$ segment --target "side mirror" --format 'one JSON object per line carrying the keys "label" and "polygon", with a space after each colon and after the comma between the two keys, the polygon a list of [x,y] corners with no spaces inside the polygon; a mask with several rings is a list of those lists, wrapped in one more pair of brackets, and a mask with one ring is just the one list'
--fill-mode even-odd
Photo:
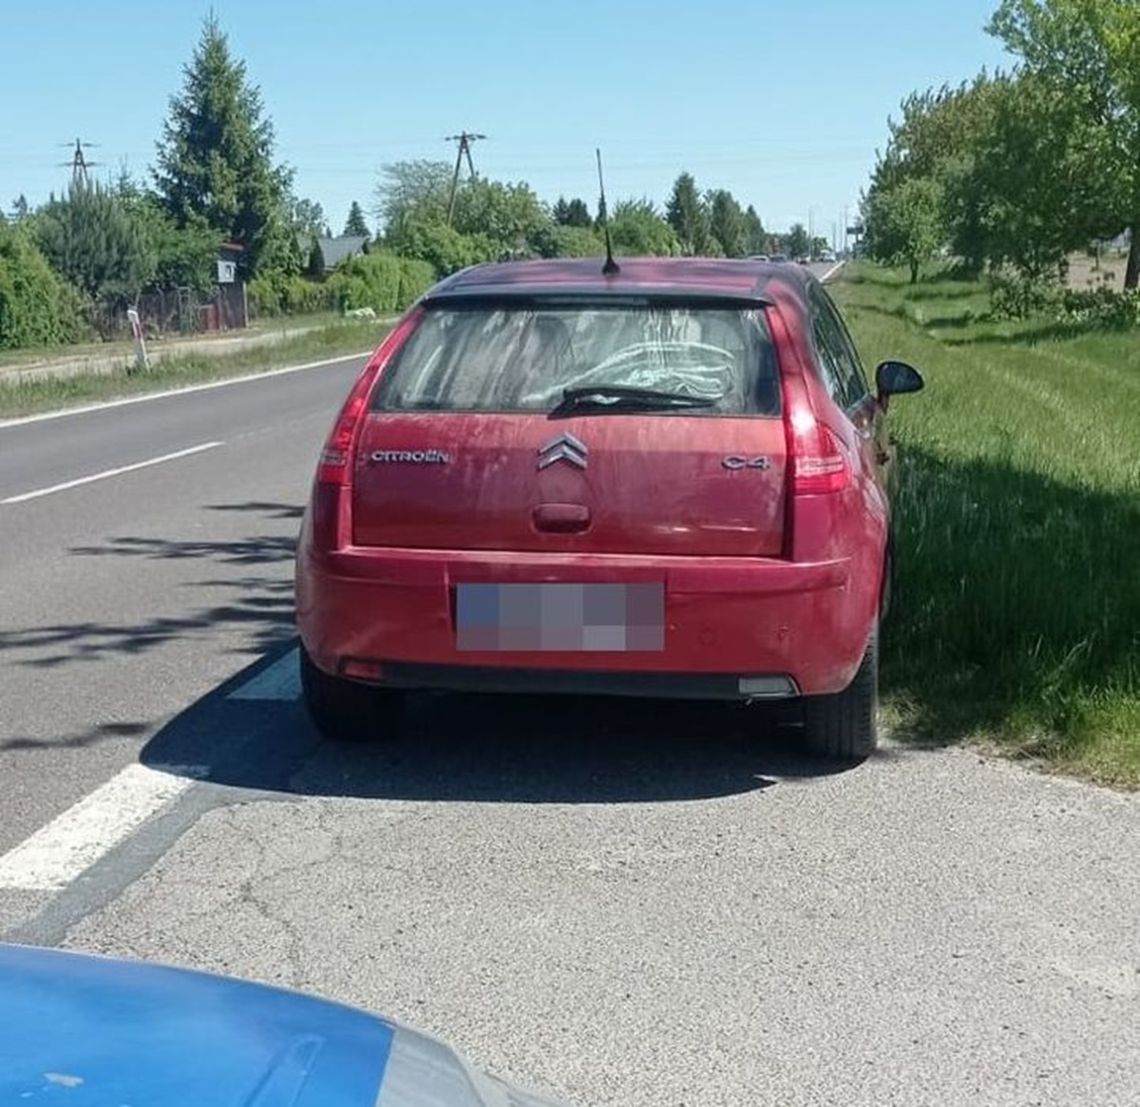
{"label": "side mirror", "polygon": [[879,364],[876,370],[876,384],[879,403],[885,408],[887,397],[892,395],[918,392],[924,388],[924,381],[920,373],[910,365],[901,361],[889,360]]}

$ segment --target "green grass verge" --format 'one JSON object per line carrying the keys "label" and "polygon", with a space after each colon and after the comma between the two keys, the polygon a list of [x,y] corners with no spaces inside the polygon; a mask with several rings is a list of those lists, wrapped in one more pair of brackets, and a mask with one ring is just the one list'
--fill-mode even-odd
{"label": "green grass verge", "polygon": [[375,320],[347,320],[332,323],[274,343],[265,343],[221,354],[178,354],[162,359],[147,372],[130,372],[121,368],[105,374],[88,374],[21,382],[5,382],[0,377],[0,418],[8,418],[227,378],[374,348],[390,327],[390,322]]}
{"label": "green grass verge", "polygon": [[899,485],[895,499],[898,578],[894,609],[884,633],[884,693],[887,710],[900,736],[924,743],[982,742],[1099,781],[1132,788],[1140,786],[1140,333],[1082,332],[1039,320],[1022,323],[990,322],[984,286],[936,276],[909,287],[902,273],[856,264],[834,287],[865,359],[871,365],[891,355],[912,362],[925,373],[927,390],[892,404],[891,425],[900,447]]}

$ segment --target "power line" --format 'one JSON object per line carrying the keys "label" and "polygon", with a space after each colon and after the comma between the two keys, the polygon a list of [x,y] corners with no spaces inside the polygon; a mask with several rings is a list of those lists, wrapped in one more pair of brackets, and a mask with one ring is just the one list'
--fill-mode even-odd
{"label": "power line", "polygon": [[463,158],[466,157],[469,171],[469,179],[474,179],[476,175],[471,155],[471,147],[474,142],[487,138],[485,134],[471,133],[464,130],[457,135],[446,136],[444,142],[457,142],[457,150],[455,166],[450,191],[447,223],[451,225],[460,169]]}
{"label": "power line", "polygon": [[[73,184],[84,185],[88,184],[88,170],[101,165],[102,163],[87,160],[84,150],[97,147],[98,143],[86,142],[77,137],[74,142],[73,152],[71,160],[67,162],[59,163],[62,167],[71,167]],[[61,143],[60,146],[71,147],[72,143]]]}

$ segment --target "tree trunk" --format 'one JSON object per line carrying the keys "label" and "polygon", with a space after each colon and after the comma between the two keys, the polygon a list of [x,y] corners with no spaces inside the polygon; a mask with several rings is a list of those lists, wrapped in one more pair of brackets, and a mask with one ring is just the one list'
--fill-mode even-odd
{"label": "tree trunk", "polygon": [[919,263],[917,259],[912,259],[910,262],[910,271],[911,275],[910,282],[912,284],[916,284],[918,279]]}
{"label": "tree trunk", "polygon": [[1131,243],[1128,258],[1124,285],[1125,289],[1136,289],[1140,283],[1140,218],[1134,220],[1131,230]]}

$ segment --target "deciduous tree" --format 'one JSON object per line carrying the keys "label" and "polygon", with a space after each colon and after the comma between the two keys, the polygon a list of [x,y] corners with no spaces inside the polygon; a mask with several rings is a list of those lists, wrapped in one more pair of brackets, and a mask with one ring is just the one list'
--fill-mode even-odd
{"label": "deciduous tree", "polygon": [[905,264],[909,267],[911,283],[916,283],[921,264],[933,257],[943,243],[944,227],[941,208],[943,196],[941,186],[934,179],[915,177],[904,181],[889,190],[877,192],[871,206],[869,232],[877,258],[895,264]]}
{"label": "deciduous tree", "polygon": [[419,221],[438,219],[442,223],[446,218],[448,194],[453,170],[451,165],[445,161],[414,159],[382,165],[380,180],[376,187],[374,213],[386,237],[398,234],[403,223],[414,218]]}
{"label": "deciduous tree", "polygon": [[810,248],[810,241],[807,229],[799,222],[793,224],[786,237],[785,245],[788,254],[794,258],[806,255]]}
{"label": "deciduous tree", "polygon": [[629,256],[669,256],[679,253],[679,245],[673,229],[661,215],[651,200],[644,198],[621,200],[615,203],[609,220],[612,244],[615,254]]}
{"label": "deciduous tree", "polygon": [[1135,289],[1140,283],[1140,4],[1133,0],[1002,0],[988,28],[1021,61],[1022,72],[1036,79],[1070,109],[1070,151],[1095,178],[1103,214],[1102,233],[1114,234],[1128,228],[1132,236],[1124,286]]}

